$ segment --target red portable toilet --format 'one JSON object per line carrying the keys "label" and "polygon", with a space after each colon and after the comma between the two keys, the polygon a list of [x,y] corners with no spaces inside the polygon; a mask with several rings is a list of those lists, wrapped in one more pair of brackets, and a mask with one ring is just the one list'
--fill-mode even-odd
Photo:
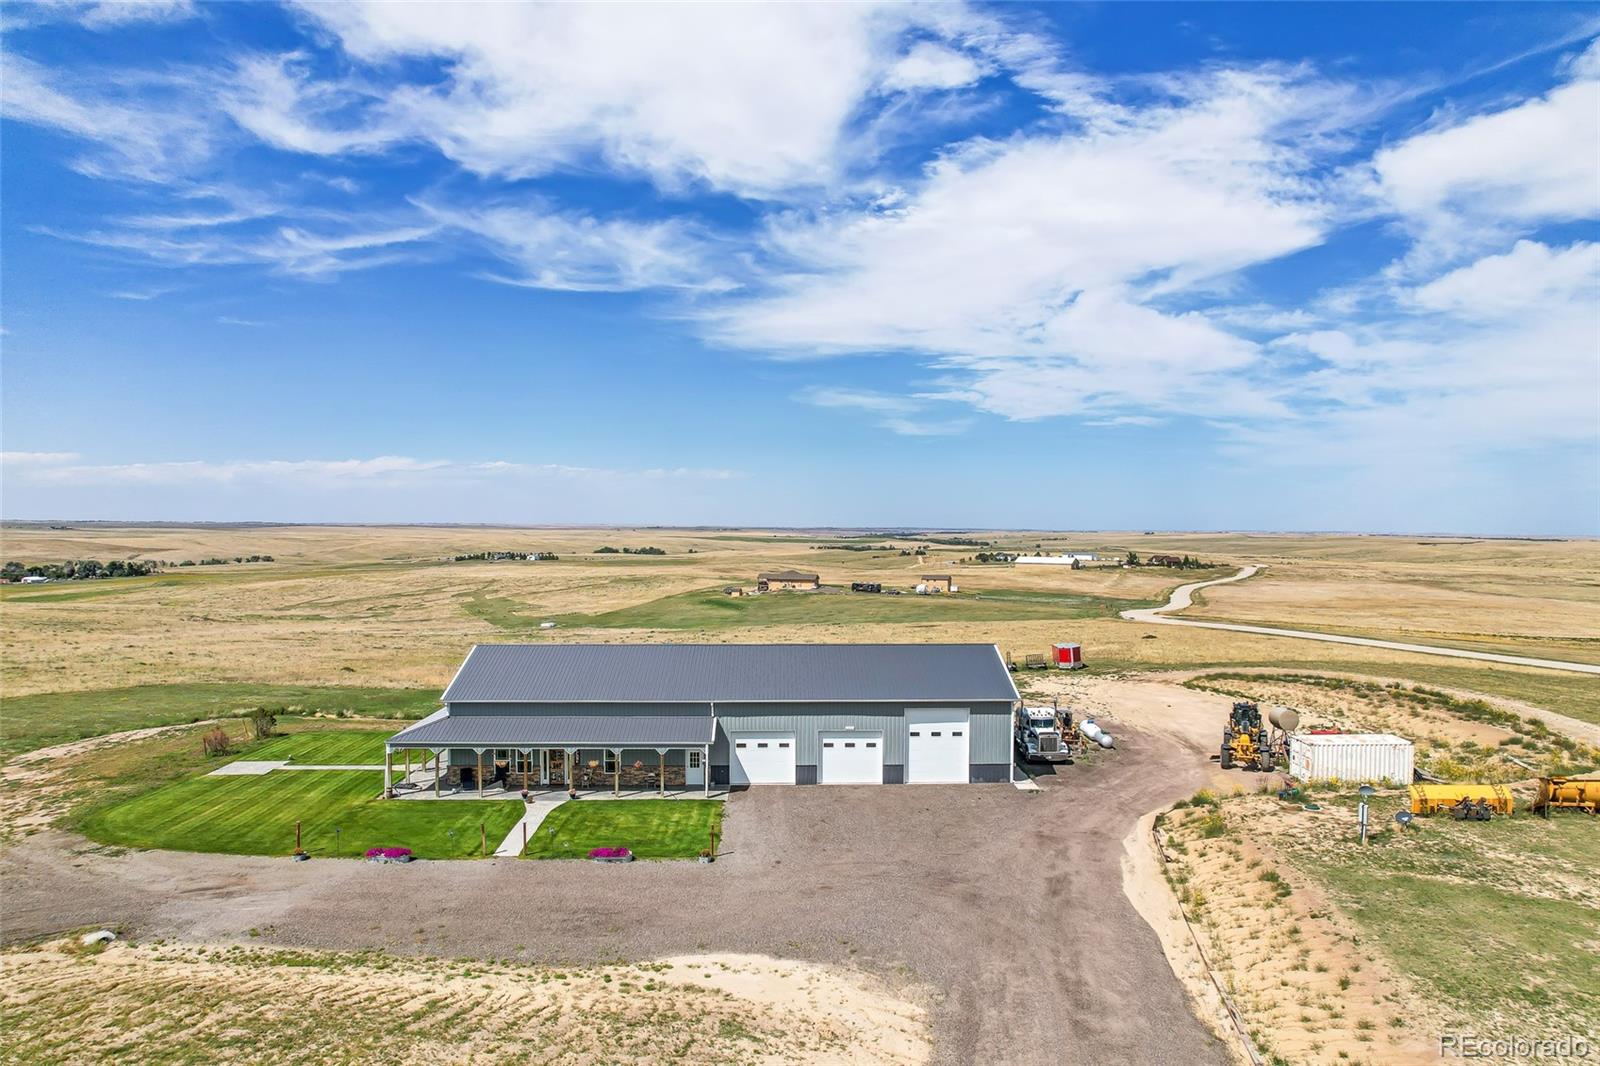
{"label": "red portable toilet", "polygon": [[1053,655],[1056,666],[1061,669],[1080,669],[1084,667],[1082,656],[1081,646],[1076,643],[1058,643],[1053,646]]}

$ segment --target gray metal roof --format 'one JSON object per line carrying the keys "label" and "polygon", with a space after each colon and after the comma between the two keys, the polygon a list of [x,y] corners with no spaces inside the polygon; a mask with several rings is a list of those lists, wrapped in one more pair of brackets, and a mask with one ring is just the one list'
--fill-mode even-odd
{"label": "gray metal roof", "polygon": [[646,702],[651,703],[909,701],[1012,701],[1018,698],[1007,669],[993,644],[573,644],[495,645],[476,645],[441,698],[446,702]]}
{"label": "gray metal roof", "polygon": [[453,715],[434,716],[404,730],[389,739],[388,744],[403,747],[468,746],[500,747],[539,746],[637,747],[700,746],[713,742],[713,720],[708,714],[664,716]]}

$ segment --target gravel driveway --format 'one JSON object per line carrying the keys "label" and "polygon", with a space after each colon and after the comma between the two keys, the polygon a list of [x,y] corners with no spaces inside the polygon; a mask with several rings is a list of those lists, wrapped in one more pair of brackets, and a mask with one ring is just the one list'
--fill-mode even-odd
{"label": "gravel driveway", "polygon": [[1120,750],[1042,778],[1043,792],[1025,795],[1008,785],[769,789],[735,795],[728,803],[723,858],[714,865],[640,862],[623,866],[510,860],[383,866],[331,859],[296,865],[285,860],[156,852],[105,854],[64,833],[41,833],[11,846],[0,860],[3,937],[6,943],[85,925],[121,925],[137,937],[238,940],[256,928],[267,943],[575,963],[707,951],[747,952],[859,966],[894,980],[909,978],[939,991],[932,1013],[937,1060],[950,1063],[1227,1063],[1227,1053],[1193,1016],[1153,934],[1120,891],[1122,842],[1140,814],[1189,793],[1205,782],[1205,764],[1174,741],[1120,729]]}

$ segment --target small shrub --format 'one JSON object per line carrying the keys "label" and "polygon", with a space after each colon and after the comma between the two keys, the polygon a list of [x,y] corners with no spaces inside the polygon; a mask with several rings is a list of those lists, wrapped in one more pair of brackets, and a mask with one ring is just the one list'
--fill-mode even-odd
{"label": "small shrub", "polygon": [[257,740],[268,739],[274,735],[277,721],[277,716],[276,712],[265,707],[256,707],[249,713],[248,720],[250,725],[252,737]]}
{"label": "small shrub", "polygon": [[1213,813],[1198,821],[1198,830],[1202,838],[1211,839],[1223,836],[1226,832],[1226,823],[1220,813]]}
{"label": "small shrub", "polygon": [[229,754],[232,750],[232,742],[226,731],[220,728],[216,728],[202,735],[201,741],[204,754],[215,757]]}

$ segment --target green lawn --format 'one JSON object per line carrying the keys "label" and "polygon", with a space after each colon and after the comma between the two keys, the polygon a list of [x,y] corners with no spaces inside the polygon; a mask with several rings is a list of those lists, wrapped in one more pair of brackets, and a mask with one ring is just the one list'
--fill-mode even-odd
{"label": "green lawn", "polygon": [[491,854],[524,813],[521,801],[404,801],[379,799],[383,774],[369,771],[279,771],[262,776],[190,778],[91,813],[79,826],[86,836],[101,843],[136,847],[233,854],[288,855],[293,851],[295,821],[302,822],[302,845],[312,856],[358,857],[375,845],[409,847],[419,858],[469,858],[480,854],[480,822],[485,828]]}
{"label": "green lawn", "polygon": [[709,846],[709,834],[714,828],[720,835],[723,807],[721,800],[572,800],[555,808],[536,831],[523,855],[527,858],[586,858],[591,849],[599,847],[627,847],[640,859],[690,859]]}
{"label": "green lawn", "polygon": [[123,730],[184,723],[216,717],[229,717],[254,706],[285,707],[304,712],[345,712],[356,715],[394,719],[418,718],[438,709],[437,693],[431,690],[342,686],[293,686],[221,683],[192,683],[53,693],[7,698],[0,721],[0,752],[13,753]]}
{"label": "green lawn", "polygon": [[594,614],[543,615],[514,600],[475,593],[464,604],[466,611],[503,629],[535,631],[543,620],[554,620],[568,628],[608,628],[690,630],[770,625],[914,623],[1115,617],[1120,611],[1163,602],[1014,590],[943,595],[828,593],[780,593],[739,597],[726,596],[717,588],[664,597],[613,611]]}
{"label": "green lawn", "polygon": [[296,763],[316,765],[382,765],[385,755],[385,742],[392,733],[385,731],[313,732],[283,735],[269,739],[254,749],[245,757],[251,760],[288,760]]}

